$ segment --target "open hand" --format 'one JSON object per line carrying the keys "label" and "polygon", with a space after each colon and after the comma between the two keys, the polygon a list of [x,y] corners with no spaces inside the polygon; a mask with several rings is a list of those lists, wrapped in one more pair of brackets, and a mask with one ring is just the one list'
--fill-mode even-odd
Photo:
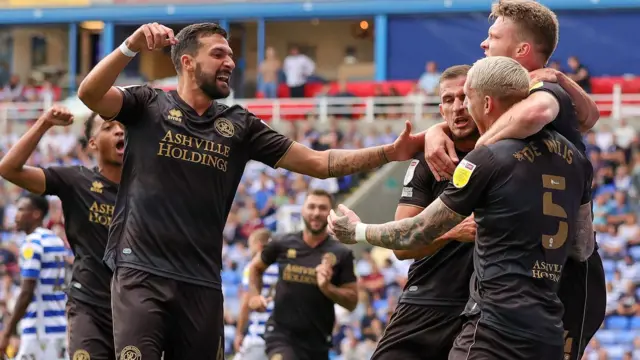
{"label": "open hand", "polygon": [[355,240],[355,228],[357,224],[361,222],[360,218],[351,210],[344,205],[340,204],[337,209],[344,215],[339,217],[334,210],[331,210],[328,219],[328,230],[333,235],[341,242],[345,244],[354,244],[358,241]]}
{"label": "open hand", "polygon": [[177,44],[177,39],[175,38],[173,30],[163,25],[154,22],[142,25],[127,39],[127,45],[131,51],[138,52],[145,49],[150,50],[159,49],[169,46]]}
{"label": "open hand", "polygon": [[545,82],[558,83],[558,77],[559,71],[551,68],[544,68],[536,70],[529,72],[530,80],[530,87],[540,82]]}
{"label": "open hand", "polygon": [[412,126],[411,122],[407,120],[405,123],[405,128],[392,145],[392,150],[387,155],[389,161],[405,161],[413,158],[415,154],[423,150],[424,146],[425,133],[423,132],[416,134],[412,134]]}
{"label": "open hand", "polygon": [[426,131],[424,146],[425,159],[431,172],[437,181],[450,180],[459,160],[456,153],[454,143],[451,139],[442,129],[439,125],[435,125]]}

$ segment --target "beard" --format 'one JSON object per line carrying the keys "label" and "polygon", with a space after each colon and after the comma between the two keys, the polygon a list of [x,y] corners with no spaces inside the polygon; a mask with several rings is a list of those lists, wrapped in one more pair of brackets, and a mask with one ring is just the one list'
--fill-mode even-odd
{"label": "beard", "polygon": [[213,100],[222,99],[228,97],[230,94],[230,86],[223,87],[219,86],[217,79],[218,74],[212,74],[204,72],[201,67],[200,64],[196,64],[195,73],[195,77],[196,83],[203,93]]}
{"label": "beard", "polygon": [[324,221],[320,227],[321,228],[315,229],[313,228],[310,223],[306,218],[303,218],[303,222],[306,229],[314,235],[318,235],[324,233],[328,225],[328,222]]}

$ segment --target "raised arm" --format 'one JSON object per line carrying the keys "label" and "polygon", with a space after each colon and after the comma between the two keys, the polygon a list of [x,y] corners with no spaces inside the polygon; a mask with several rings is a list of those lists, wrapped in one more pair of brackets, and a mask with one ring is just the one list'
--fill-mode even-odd
{"label": "raised arm", "polygon": [[113,86],[117,78],[137,53],[145,49],[150,50],[162,48],[176,43],[172,30],[160,24],[154,23],[142,25],[130,37],[126,39],[123,45],[109,54],[94,67],[80,84],[78,91],[78,96],[85,105],[105,118],[110,119],[118,115],[123,104],[123,94],[119,89]]}
{"label": "raised arm", "polygon": [[476,147],[497,142],[498,140],[510,138],[523,139],[538,132],[558,116],[560,109],[560,105],[557,99],[551,94],[545,91],[537,91],[528,96],[527,98],[516,104],[500,116],[496,121],[480,138],[477,143]]}
{"label": "raised arm", "polygon": [[409,159],[416,153],[422,150],[424,145],[424,133],[416,134],[411,134],[412,124],[407,121],[405,129],[393,144],[362,149],[351,150],[333,149],[325,151],[316,151],[298,143],[294,143],[276,165],[288,170],[318,178],[339,177],[356,173],[372,170],[392,161],[404,161]]}
{"label": "raised arm", "polygon": [[65,126],[71,124],[73,117],[67,108],[55,106],[43,113],[36,122],[15,144],[0,161],[0,176],[5,179],[14,184],[33,193],[40,194],[46,192],[46,180],[44,172],[41,168],[29,166],[25,165],[31,155],[44,135],[52,126],[59,125]]}

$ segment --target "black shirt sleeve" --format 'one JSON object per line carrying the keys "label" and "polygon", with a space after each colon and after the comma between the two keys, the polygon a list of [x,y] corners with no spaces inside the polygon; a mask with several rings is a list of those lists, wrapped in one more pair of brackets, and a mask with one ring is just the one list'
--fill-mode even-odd
{"label": "black shirt sleeve", "polygon": [[120,122],[125,126],[129,126],[139,120],[151,101],[156,95],[155,90],[146,85],[133,85],[135,86],[116,87],[123,95],[123,101],[122,106],[118,114],[110,120],[116,120]]}
{"label": "black shirt sleeve", "polygon": [[73,178],[76,172],[76,167],[53,166],[46,168],[42,168],[45,176],[45,188],[44,195],[54,195],[60,197],[62,197],[70,191],[73,183]]}
{"label": "black shirt sleeve", "polygon": [[336,266],[336,271],[332,279],[335,286],[339,286],[350,283],[353,283],[357,281],[357,278],[355,274],[354,256],[351,250],[347,250],[344,254],[339,261]]}
{"label": "black shirt sleeve", "polygon": [[262,262],[268,266],[276,262],[280,251],[279,240],[273,240],[265,245],[261,253],[261,258]]}
{"label": "black shirt sleeve", "polygon": [[541,91],[549,93],[555,97],[559,104],[559,113],[550,125],[553,128],[579,148],[583,148],[582,137],[578,129],[579,125],[573,102],[566,91],[557,83],[540,82],[531,86],[530,94]]}
{"label": "black shirt sleeve", "polygon": [[459,164],[454,172],[452,181],[445,190],[439,197],[442,202],[453,211],[461,215],[468,216],[472,213],[483,197],[488,186],[494,178],[497,171],[496,166],[498,165],[492,151],[487,146],[482,146],[468,154]]}
{"label": "black shirt sleeve", "polygon": [[436,199],[431,186],[435,180],[428,167],[424,159],[423,155],[423,160],[415,159],[411,161],[407,169],[404,179],[402,193],[398,203],[401,205],[410,205],[418,207],[425,208]]}
{"label": "black shirt sleeve", "polygon": [[247,112],[249,125],[249,140],[250,155],[251,159],[259,161],[274,168],[278,162],[286,153],[293,144],[292,140],[274,130],[263,121],[252,114]]}

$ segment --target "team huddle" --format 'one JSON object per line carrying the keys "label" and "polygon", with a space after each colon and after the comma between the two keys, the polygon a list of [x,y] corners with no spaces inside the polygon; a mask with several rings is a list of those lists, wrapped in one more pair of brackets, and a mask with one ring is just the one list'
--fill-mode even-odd
{"label": "team huddle", "polygon": [[[559,72],[543,69],[558,43],[558,23],[554,12],[534,1],[500,0],[491,9],[494,22],[481,46],[487,57],[471,65],[456,65],[443,71],[440,81],[440,111],[445,121],[420,134],[412,134],[410,122],[394,144],[355,150],[314,151],[281,135],[241,106],[227,106],[215,101],[230,95],[229,78],[235,66],[225,30],[213,23],[193,24],[176,33],[157,23],[143,25],[90,72],[80,86],[78,96],[94,113],[84,125],[89,149],[96,153],[97,167],[90,169],[82,166],[37,168],[25,165],[44,134],[52,127],[70,125],[74,118],[68,110],[57,106],[45,112],[0,161],[0,176],[32,193],[19,200],[15,226],[28,234],[20,250],[21,290],[0,343],[3,356],[14,333],[22,339],[16,359],[131,360],[220,360],[224,358],[223,294],[221,289],[222,231],[247,161],[253,160],[317,178],[337,177],[377,168],[389,162],[411,160],[394,220],[385,224],[363,224],[354,212],[340,205],[336,214],[331,194],[317,190],[308,192],[302,211],[304,231],[278,236],[259,230],[248,239],[253,259],[243,278],[248,291],[242,303],[235,344],[238,359],[311,360],[328,358],[335,318],[334,303],[353,311],[359,303],[353,253],[344,244],[366,243],[391,249],[399,259],[414,259],[405,289],[372,359],[507,359],[511,360],[578,359],[605,317],[605,282],[591,221],[591,169],[580,134],[592,128],[600,116],[595,104],[578,86]],[[114,87],[115,79],[139,52],[169,47],[178,78],[177,90],[167,92],[146,86]],[[69,290],[64,291],[64,241],[43,226],[49,204],[42,195],[56,195],[62,200],[66,235],[75,257]]]}

